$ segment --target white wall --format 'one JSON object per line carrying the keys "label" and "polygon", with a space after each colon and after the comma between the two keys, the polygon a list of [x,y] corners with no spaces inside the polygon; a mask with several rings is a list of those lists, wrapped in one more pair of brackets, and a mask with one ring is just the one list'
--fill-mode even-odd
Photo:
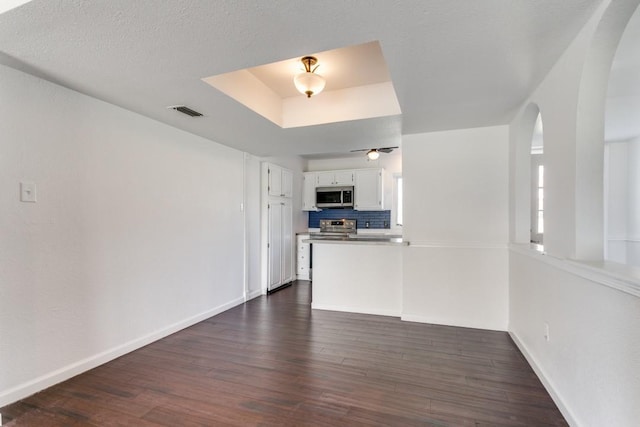
{"label": "white wall", "polygon": [[411,244],[404,252],[403,283],[403,319],[408,320],[506,331],[508,307],[508,126],[490,127],[403,136],[404,211],[405,215],[404,236]]}
{"label": "white wall", "polygon": [[[243,153],[234,150],[0,65],[0,357],[0,407],[243,301],[244,281],[243,248],[244,220],[239,206],[243,201]],[[37,184],[37,203],[19,202],[19,182],[28,180]]]}
{"label": "white wall", "polygon": [[402,174],[402,157],[400,150],[396,150],[391,153],[386,154],[382,153],[378,159],[374,161],[369,161],[363,151],[362,155],[343,158],[325,159],[308,159],[306,171],[320,171],[329,170],[352,169],[377,168],[384,168],[388,173],[395,174]]}
{"label": "white wall", "polygon": [[[509,331],[539,375],[570,424],[577,426],[634,426],[640,418],[640,409],[637,404],[640,394],[640,275],[602,262],[603,233],[604,98],[606,93],[607,77],[617,42],[628,19],[639,2],[635,0],[621,0],[616,2],[604,2],[530,98],[510,126],[510,136],[512,191],[511,204],[512,240],[517,243],[525,225],[519,218],[524,199],[517,197],[517,191],[528,178],[521,171],[523,150],[529,150],[531,138],[523,129],[532,129],[531,105],[539,107],[544,124],[545,154],[545,255],[529,249],[527,245],[513,245],[510,252]],[[544,339],[545,323],[549,325],[549,342]]]}
{"label": "white wall", "polygon": [[607,254],[606,259],[624,264],[640,267],[640,171],[640,137],[632,140],[607,143],[606,155],[607,171],[606,177],[607,205]]}
{"label": "white wall", "polygon": [[[571,265],[543,255],[512,252],[510,256],[511,287],[510,292],[510,331],[563,411],[572,426],[635,426],[640,418],[640,408],[638,404],[640,395],[640,297],[610,288],[588,277],[581,277]],[[549,342],[544,339],[544,323],[549,324]]]}

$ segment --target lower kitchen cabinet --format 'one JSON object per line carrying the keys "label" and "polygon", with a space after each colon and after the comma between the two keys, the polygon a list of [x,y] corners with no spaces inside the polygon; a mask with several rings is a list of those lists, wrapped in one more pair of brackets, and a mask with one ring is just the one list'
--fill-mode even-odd
{"label": "lower kitchen cabinet", "polygon": [[292,205],[291,200],[285,199],[269,200],[268,207],[268,290],[271,291],[281,286],[294,280],[293,263],[293,246]]}
{"label": "lower kitchen cabinet", "polygon": [[297,263],[296,261],[297,270],[296,268],[297,276],[297,280],[311,280],[310,271],[310,260],[311,262],[310,254],[310,244],[302,241],[310,238],[308,234],[298,234],[297,237],[296,251],[297,257],[296,256]]}

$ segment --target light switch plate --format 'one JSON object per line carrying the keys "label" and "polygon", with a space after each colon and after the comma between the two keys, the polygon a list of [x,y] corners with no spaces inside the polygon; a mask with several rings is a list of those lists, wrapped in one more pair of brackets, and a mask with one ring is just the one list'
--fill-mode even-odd
{"label": "light switch plate", "polygon": [[20,200],[23,202],[36,202],[36,184],[29,182],[20,182]]}

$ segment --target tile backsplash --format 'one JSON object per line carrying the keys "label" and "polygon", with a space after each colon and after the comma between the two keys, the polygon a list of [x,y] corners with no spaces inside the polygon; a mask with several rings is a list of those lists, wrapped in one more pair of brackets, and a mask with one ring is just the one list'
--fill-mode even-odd
{"label": "tile backsplash", "polygon": [[390,228],[390,211],[360,211],[345,209],[327,209],[315,212],[309,212],[308,227],[311,228],[319,228],[320,219],[355,219],[357,222],[357,229],[366,228],[367,223],[369,224],[369,228],[378,229]]}

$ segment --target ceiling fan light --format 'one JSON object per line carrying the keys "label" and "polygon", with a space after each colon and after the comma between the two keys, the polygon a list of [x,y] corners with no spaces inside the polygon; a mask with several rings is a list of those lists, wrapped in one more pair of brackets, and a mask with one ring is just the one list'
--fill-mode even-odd
{"label": "ceiling fan light", "polygon": [[379,158],[380,154],[377,150],[373,149],[372,149],[367,152],[367,156],[369,160],[376,160]]}
{"label": "ceiling fan light", "polygon": [[326,83],[325,79],[321,76],[312,72],[305,72],[299,74],[294,77],[294,83],[297,89],[300,93],[304,94],[308,97],[319,94],[324,88]]}

